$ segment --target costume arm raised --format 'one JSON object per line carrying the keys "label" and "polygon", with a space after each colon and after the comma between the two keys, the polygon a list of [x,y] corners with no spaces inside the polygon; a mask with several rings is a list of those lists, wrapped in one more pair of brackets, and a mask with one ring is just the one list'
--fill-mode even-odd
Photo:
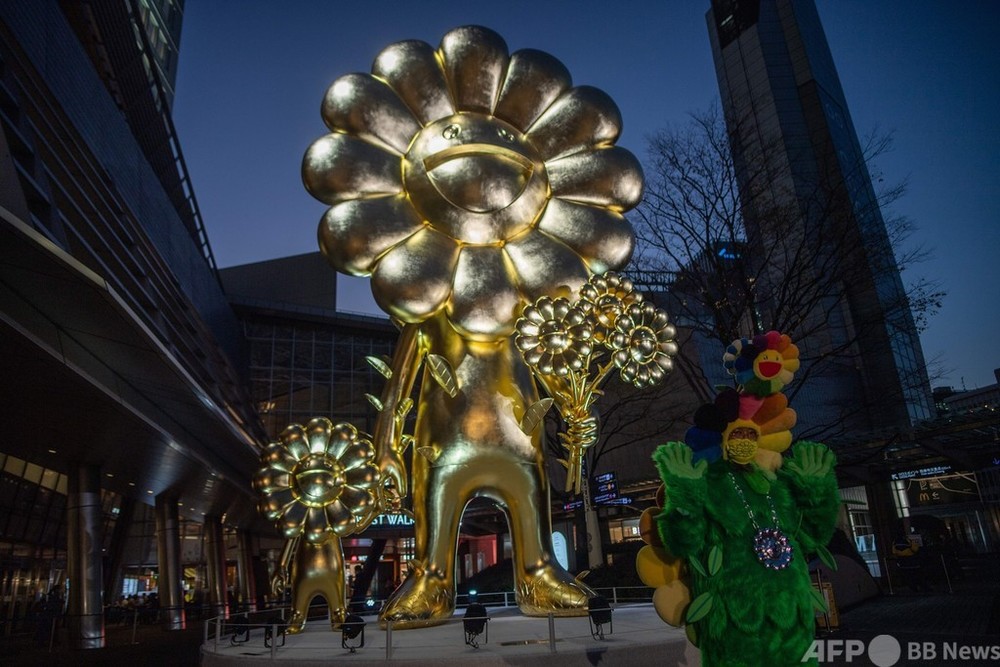
{"label": "costume arm raised", "polygon": [[400,497],[406,497],[408,490],[408,480],[402,456],[406,444],[403,438],[403,428],[407,411],[400,411],[399,406],[410,396],[422,358],[421,335],[418,325],[408,324],[402,328],[391,363],[391,374],[381,396],[382,407],[376,420],[373,438],[378,466],[385,481],[391,481]]}
{"label": "costume arm raised", "polygon": [[797,537],[805,550],[812,553],[820,546],[824,546],[829,542],[835,526],[840,504],[834,467],[836,462],[834,454],[823,444],[803,441],[793,446],[792,454],[777,474],[787,482],[800,519]]}
{"label": "costume arm raised", "polygon": [[698,556],[704,545],[706,529],[705,504],[707,493],[707,483],[705,475],[708,462],[703,460],[692,466],[692,449],[681,442],[671,442],[659,447],[652,456],[665,486],[665,509],[656,519],[661,539],[670,552],[679,557]]}

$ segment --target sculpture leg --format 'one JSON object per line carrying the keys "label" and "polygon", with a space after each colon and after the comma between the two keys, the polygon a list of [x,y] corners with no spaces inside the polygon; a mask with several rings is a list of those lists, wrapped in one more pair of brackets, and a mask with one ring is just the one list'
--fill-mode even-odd
{"label": "sculpture leg", "polygon": [[435,467],[416,455],[413,467],[413,502],[415,525],[415,556],[410,575],[394,594],[380,615],[382,626],[391,619],[394,628],[401,629],[434,625],[442,622],[453,614],[455,606],[455,557],[457,546],[459,525],[464,508],[471,496],[470,488],[473,480],[464,466],[450,465]]}
{"label": "sculpture leg", "polygon": [[331,624],[335,629],[343,622],[346,616],[345,584],[341,543],[339,538],[332,537],[322,544],[312,544],[302,540],[292,567],[292,606],[293,612],[288,632],[295,635],[303,630],[308,614],[309,604],[315,596],[320,595],[326,599],[330,609]]}
{"label": "sculpture leg", "polygon": [[594,592],[571,575],[554,559],[551,547],[551,519],[548,482],[540,464],[515,463],[504,470],[500,501],[506,505],[513,543],[515,589],[519,608],[527,616],[544,616],[550,613],[560,616],[586,615],[588,599]]}

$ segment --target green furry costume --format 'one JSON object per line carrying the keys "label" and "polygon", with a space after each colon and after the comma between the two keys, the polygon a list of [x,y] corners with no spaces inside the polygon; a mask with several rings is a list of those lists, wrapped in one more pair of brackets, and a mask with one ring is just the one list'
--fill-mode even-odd
{"label": "green furry costume", "polygon": [[[736,465],[724,459],[709,464],[705,460],[692,465],[692,450],[684,443],[674,442],[659,447],[653,457],[666,488],[665,510],[657,519],[660,537],[671,554],[703,565],[704,575],[691,566],[692,599],[709,591],[712,603],[710,611],[694,624],[705,667],[749,667],[799,665],[814,637],[815,622],[807,555],[826,545],[833,532],[839,506],[833,454],[822,444],[802,442],[796,445],[774,478],[754,467]],[[757,475],[756,486],[761,489],[760,481],[769,477],[769,491],[780,528],[789,539],[793,550],[791,562],[782,570],[767,568],[758,559],[753,548],[754,527],[740,495],[728,474],[732,472],[760,528],[774,527],[767,495],[753,489],[746,475]]]}

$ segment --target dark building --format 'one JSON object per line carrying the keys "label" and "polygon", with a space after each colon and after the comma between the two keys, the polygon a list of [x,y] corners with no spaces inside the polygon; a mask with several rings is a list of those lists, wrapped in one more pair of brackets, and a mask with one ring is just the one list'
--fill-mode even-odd
{"label": "dark building", "polygon": [[[743,208],[749,257],[767,257],[772,266],[757,271],[760,317],[765,321],[783,287],[825,284],[803,321],[808,337],[789,330],[807,360],[840,349],[819,367],[803,366],[809,378],[791,402],[799,414],[798,438],[814,422],[835,421],[842,431],[827,441],[838,453],[842,497],[851,501],[848,528],[874,575],[883,574],[888,545],[900,530],[922,526],[929,542],[979,552],[992,551],[997,545],[996,460],[987,453],[996,446],[983,438],[996,426],[996,414],[935,421],[924,359],[885,223],[815,5],[812,0],[713,0],[706,18]],[[807,250],[813,266],[793,265],[790,255]],[[961,481],[962,493],[938,493],[934,491],[956,484]],[[783,247],[785,252],[768,252],[769,247]]]}
{"label": "dark building", "polygon": [[183,5],[180,0],[128,0],[80,3],[51,0],[16,0],[0,3],[0,350],[0,399],[5,427],[0,445],[0,586],[6,632],[18,632],[27,608],[45,593],[67,594],[70,644],[83,649],[104,645],[102,599],[117,599],[132,532],[156,553],[154,578],[168,629],[184,627],[182,537],[206,535],[207,582],[214,610],[226,609],[223,527],[239,530],[241,581],[252,568],[248,528],[262,526],[250,482],[266,439],[245,386],[243,341],[239,324],[223,293],[169,113]]}
{"label": "dark building", "polygon": [[779,295],[790,253],[766,252],[766,248],[781,243],[795,252],[810,249],[812,267],[795,266],[804,284],[826,281],[828,288],[810,305],[813,312],[803,313],[810,336],[797,339],[805,359],[843,348],[812,374],[823,376],[823,400],[813,401],[805,396],[796,407],[811,409],[821,420],[847,415],[846,405],[864,406],[848,415],[851,430],[906,429],[933,416],[924,358],[879,205],[816,9],[811,0],[713,1],[707,20],[718,80],[738,178],[751,255],[766,256],[774,266],[769,286],[767,270],[762,273],[760,308],[766,321],[772,293]]}

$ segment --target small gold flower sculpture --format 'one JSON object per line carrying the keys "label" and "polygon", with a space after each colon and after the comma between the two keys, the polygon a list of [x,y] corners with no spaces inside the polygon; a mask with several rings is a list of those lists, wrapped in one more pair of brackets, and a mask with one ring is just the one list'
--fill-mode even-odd
{"label": "small gold flower sculpture", "polygon": [[[590,409],[602,392],[599,388],[613,369],[618,369],[621,380],[638,388],[659,384],[673,367],[672,357],[677,353],[676,332],[664,311],[643,300],[630,281],[611,272],[593,276],[581,289],[577,300],[541,298],[525,308],[516,324],[515,344],[527,363],[556,402],[568,431],[559,435],[568,453],[566,491],[580,492],[583,454],[598,440],[598,424]],[[600,361],[603,350],[610,352],[610,360]]]}
{"label": "small gold flower sculpture", "polygon": [[286,538],[304,537],[307,542],[319,544],[335,536],[340,537],[362,531],[379,513],[379,469],[373,464],[374,450],[370,438],[348,423],[334,424],[327,418],[314,418],[305,425],[291,424],[283,431],[277,441],[269,444],[262,458],[263,466],[254,479],[255,488],[262,494],[261,511],[268,519],[276,522]]}

